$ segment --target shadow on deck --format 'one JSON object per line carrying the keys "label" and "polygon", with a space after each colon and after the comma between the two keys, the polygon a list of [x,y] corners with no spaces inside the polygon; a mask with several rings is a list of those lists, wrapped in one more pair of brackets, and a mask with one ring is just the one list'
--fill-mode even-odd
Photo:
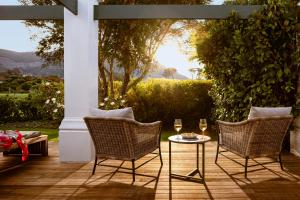
{"label": "shadow on deck", "polygon": [[[140,175],[136,176],[136,182],[132,183],[132,175],[119,172],[115,173],[115,168],[105,167],[98,167],[94,176],[91,176],[93,162],[85,164],[65,163],[60,163],[58,155],[58,145],[54,142],[49,142],[49,157],[32,157],[25,163],[20,163],[20,158],[11,156],[0,157],[0,170],[6,169],[7,167],[16,166],[9,170],[0,173],[0,199],[104,199],[140,199],[144,200],[165,199],[270,199],[300,199],[300,159],[292,155],[287,153],[283,155],[283,160],[285,171],[281,170],[279,164],[267,158],[262,158],[249,161],[249,165],[257,165],[249,168],[248,178],[246,179],[243,174],[244,168],[235,162],[244,162],[242,158],[230,153],[225,153],[225,156],[219,156],[218,166],[214,162],[216,147],[216,142],[209,142],[206,147],[206,184],[201,184],[172,179],[171,185],[169,181],[168,160],[168,143],[163,141],[162,146],[164,165],[160,170],[159,158],[155,159],[137,170],[137,173],[148,175],[144,176]],[[173,144],[172,149],[173,153],[172,170],[177,173],[188,173],[195,164],[195,146],[191,145]],[[109,164],[119,166],[122,162],[120,161],[108,161]],[[150,154],[136,163],[141,163],[150,158]],[[123,167],[130,167],[131,163],[124,162]],[[147,176],[156,176],[158,179],[153,178]]]}

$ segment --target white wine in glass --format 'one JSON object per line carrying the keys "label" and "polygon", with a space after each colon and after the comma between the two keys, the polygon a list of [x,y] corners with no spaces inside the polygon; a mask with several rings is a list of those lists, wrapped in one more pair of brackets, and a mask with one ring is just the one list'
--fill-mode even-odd
{"label": "white wine in glass", "polygon": [[182,123],[181,119],[175,119],[174,124],[174,129],[176,130],[177,134],[177,139],[179,139],[179,133],[182,128]]}
{"label": "white wine in glass", "polygon": [[200,119],[199,123],[199,127],[202,132],[202,139],[204,139],[204,132],[207,128],[207,123],[206,119]]}

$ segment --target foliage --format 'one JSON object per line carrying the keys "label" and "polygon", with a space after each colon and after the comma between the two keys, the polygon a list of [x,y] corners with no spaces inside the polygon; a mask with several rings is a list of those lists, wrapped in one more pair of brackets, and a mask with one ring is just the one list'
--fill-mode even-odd
{"label": "foliage", "polygon": [[[128,90],[142,80],[147,74],[151,68],[154,54],[167,34],[178,34],[184,28],[172,27],[176,20],[101,20],[99,24],[99,73],[100,79],[99,84],[101,93],[103,98],[108,96],[110,87],[110,94],[114,92],[113,81],[115,68],[122,72],[122,85],[120,94],[125,95]],[[63,22],[53,20],[45,21],[31,20],[26,22],[27,27],[36,27],[44,29],[47,34],[39,42],[39,46],[37,50],[37,54],[49,62],[61,62],[63,59]],[[211,0],[173,0],[172,2],[167,0],[156,0],[152,1],[146,0],[129,1],[125,0],[105,0],[101,4],[202,4],[209,3]],[[49,5],[55,2],[52,0],[18,0],[23,4],[27,5],[31,4],[38,5]]]}
{"label": "foliage", "polygon": [[63,99],[63,83],[49,82],[43,81],[42,83],[34,88],[29,95],[18,97],[20,96],[5,95],[7,96],[1,95],[0,98],[0,122],[26,121],[39,120],[62,120],[64,112]]}
{"label": "foliage", "polygon": [[5,122],[9,121],[11,117],[16,115],[17,113],[17,109],[14,102],[13,98],[7,96],[1,96],[0,99],[0,106],[1,104],[0,111],[0,121]]}
{"label": "foliage", "polygon": [[36,120],[40,118],[41,114],[38,110],[33,103],[30,98],[18,98],[10,96],[6,95],[8,96],[0,96],[0,106],[1,104],[0,111],[0,122],[24,121],[32,120]]}
{"label": "foliage", "polygon": [[39,110],[43,110],[44,115],[45,119],[62,120],[64,113],[64,90],[63,83],[59,82],[49,82],[43,81],[40,85],[33,89],[31,93],[31,97],[35,103],[35,104]]}
{"label": "foliage", "polygon": [[[31,27],[39,28],[42,32],[43,37],[36,35],[32,35],[31,39],[39,39],[39,41],[37,49],[36,54],[44,59],[46,62],[56,64],[61,64],[63,60],[64,53],[63,49],[64,39],[63,24],[63,20],[28,20],[24,22],[26,26]],[[18,0],[21,4],[26,5],[40,5],[38,6],[47,5],[51,5],[55,4],[55,0]]]}
{"label": "foliage", "polygon": [[0,92],[19,93],[26,92],[28,93],[32,87],[41,83],[42,79],[38,77],[24,76],[23,76],[19,74],[5,74],[4,76],[5,78],[1,84],[0,82]]}
{"label": "foliage", "polygon": [[0,96],[0,122],[24,121],[41,120],[62,120],[64,111],[63,100],[63,83],[57,82],[49,82],[43,81],[41,84],[33,88],[30,94],[25,96],[3,95]]}
{"label": "foliage", "polygon": [[234,13],[226,20],[214,21],[210,21],[203,24],[199,29],[200,33],[206,32],[208,34],[198,38],[197,49],[200,62],[205,63],[207,76],[214,80],[210,94],[214,101],[216,108],[215,114],[218,119],[237,121],[244,119],[248,114],[250,106],[292,106],[296,107],[296,90],[298,63],[300,62],[299,49],[296,39],[297,30],[299,33],[299,25],[296,18],[296,1],[288,1],[268,0],[267,5],[261,11],[251,15],[248,20],[242,20]]}
{"label": "foliage", "polygon": [[107,110],[115,109],[119,109],[125,107],[125,104],[126,102],[125,98],[122,97],[124,96],[120,96],[115,98],[109,97],[105,97],[103,101],[99,103],[100,109]]}
{"label": "foliage", "polygon": [[207,95],[211,87],[211,81],[198,81],[184,80],[184,81],[160,79],[150,79],[150,80],[141,82],[135,87],[130,90],[129,91],[126,97],[128,105],[133,107],[135,118],[140,121],[145,122],[152,122],[158,120],[163,121],[165,127],[172,127],[175,118],[182,118],[184,126],[193,127],[197,127],[198,120],[201,118],[205,118],[209,119],[210,117],[212,106],[212,99]]}
{"label": "foliage", "polygon": [[30,95],[27,93],[0,93],[0,97],[8,96],[11,97],[21,99],[23,98],[24,99],[28,97]]}
{"label": "foliage", "polygon": [[[200,118],[205,118],[209,119],[211,114],[212,104],[211,98],[207,95],[211,87],[211,81],[194,81],[188,80],[184,81],[160,79],[149,79],[151,80],[141,82],[131,89],[125,97],[116,97],[111,96],[106,99],[102,99],[99,104],[101,109],[112,109],[121,108],[125,106],[132,106],[137,120],[144,122],[149,122],[159,120],[163,120],[165,129],[173,126],[173,120],[176,118],[183,118],[184,128],[189,127],[197,128],[197,123]],[[0,122],[13,122],[39,120],[61,120],[63,116],[63,108],[62,104],[63,100],[63,83],[51,82],[44,81],[32,91],[29,96],[20,98],[9,96],[0,96]],[[114,82],[116,88],[120,87],[120,82]],[[61,90],[61,94],[56,92]],[[56,108],[58,112],[53,112]],[[55,101],[51,100],[55,97]]]}

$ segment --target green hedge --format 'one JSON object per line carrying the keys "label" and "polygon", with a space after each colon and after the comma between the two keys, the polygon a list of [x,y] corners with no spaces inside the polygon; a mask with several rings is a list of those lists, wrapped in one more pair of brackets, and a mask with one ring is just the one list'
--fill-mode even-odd
{"label": "green hedge", "polygon": [[154,79],[150,79],[150,80],[142,82],[128,92],[127,97],[128,105],[133,107],[135,116],[136,119],[143,122],[150,122],[158,120],[163,121],[165,129],[173,126],[174,118],[181,118],[183,121],[184,127],[196,127],[200,118],[210,118],[212,107],[212,99],[207,95],[211,87],[211,81],[189,80],[180,81],[178,80]]}
{"label": "green hedge", "polygon": [[16,95],[0,95],[0,122],[18,122],[40,120],[55,120],[59,121],[63,119],[63,114],[64,106],[62,105],[63,101],[63,82],[47,81],[43,81],[39,84],[32,88],[30,94]]}
{"label": "green hedge", "polygon": [[5,122],[24,121],[28,121],[44,119],[43,112],[37,108],[36,104],[32,101],[30,97],[26,98],[16,98],[9,96],[0,96],[0,122]]}
{"label": "green hedge", "polygon": [[205,22],[199,29],[198,37],[196,42],[198,55],[199,60],[206,65],[205,70],[207,76],[214,80],[214,84],[210,93],[215,103],[215,115],[216,119],[231,121],[240,121],[247,118],[251,106],[273,107],[282,106],[293,106],[293,115],[298,116],[300,112],[300,105],[297,101],[297,84],[300,60],[299,41],[296,36],[299,34],[300,26],[297,17],[297,5],[296,1],[290,1],[268,0],[265,6],[260,11],[249,16],[248,20],[243,20],[235,13],[225,20],[214,20]]}
{"label": "green hedge", "polygon": [[[210,118],[212,106],[212,99],[207,95],[211,87],[211,81],[186,80],[184,81],[160,79],[153,79],[141,82],[136,87],[131,89],[126,96],[128,106],[132,106],[137,120],[143,122],[150,122],[158,120],[162,120],[165,128],[169,128],[173,127],[173,122],[175,118],[180,118],[183,120],[184,128],[193,127],[194,129],[198,127],[198,122],[200,118]],[[35,120],[49,120],[50,115],[45,108],[45,100],[50,97],[45,98],[43,94],[37,95],[34,93],[25,98],[19,98],[8,96],[0,96],[0,122],[30,121]],[[37,91],[44,91],[40,89]],[[42,87],[47,87],[43,85]]]}

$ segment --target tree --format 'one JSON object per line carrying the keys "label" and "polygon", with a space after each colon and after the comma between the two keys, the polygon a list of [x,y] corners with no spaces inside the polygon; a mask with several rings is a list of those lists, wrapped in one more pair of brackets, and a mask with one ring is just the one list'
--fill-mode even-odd
{"label": "tree", "polygon": [[[31,39],[40,39],[36,52],[36,56],[37,55],[44,59],[48,64],[52,63],[53,64],[61,64],[63,61],[64,50],[63,49],[64,39],[63,24],[63,20],[28,20],[24,22],[27,27],[34,27],[39,28],[43,30],[43,34],[46,34],[41,38],[40,38],[36,35],[32,35]],[[26,5],[50,5],[55,4],[55,0],[18,0],[21,4]]]}
{"label": "tree", "polygon": [[205,71],[207,75],[214,80],[213,86],[210,93],[214,101],[216,108],[216,118],[237,121],[247,118],[250,106],[293,106],[295,111],[296,105],[296,90],[298,66],[300,59],[296,36],[299,31],[299,26],[296,18],[297,14],[296,9],[296,1],[288,1],[268,0],[267,5],[261,11],[251,15],[248,20],[242,20],[234,13],[227,20],[205,22],[199,29],[200,32],[204,30],[208,33],[205,37],[198,38],[197,48],[199,60],[206,65]]}
{"label": "tree", "polygon": [[[135,85],[144,78],[151,68],[151,64],[156,51],[159,46],[167,34],[179,33],[180,29],[172,26],[177,20],[104,20],[99,23],[99,84],[102,96],[109,96],[109,86],[111,94],[114,91],[112,82],[115,68],[119,68],[122,73],[122,85],[121,94],[124,95],[128,89]],[[39,45],[36,53],[48,62],[61,62],[63,59],[63,22],[51,20],[49,21],[26,21],[27,27],[36,27],[43,28],[48,34],[40,40]],[[170,0],[156,0],[152,1],[144,0],[105,0],[102,4],[170,4]],[[210,0],[174,0],[171,4],[202,4],[210,2]],[[51,0],[18,0],[24,4],[29,4],[40,5],[45,4],[50,5],[55,2]],[[108,63],[109,67],[105,67]]]}
{"label": "tree", "polygon": [[164,69],[164,70],[162,75],[166,78],[172,77],[173,80],[174,78],[175,73],[176,75],[177,70],[174,68],[168,68]]}

